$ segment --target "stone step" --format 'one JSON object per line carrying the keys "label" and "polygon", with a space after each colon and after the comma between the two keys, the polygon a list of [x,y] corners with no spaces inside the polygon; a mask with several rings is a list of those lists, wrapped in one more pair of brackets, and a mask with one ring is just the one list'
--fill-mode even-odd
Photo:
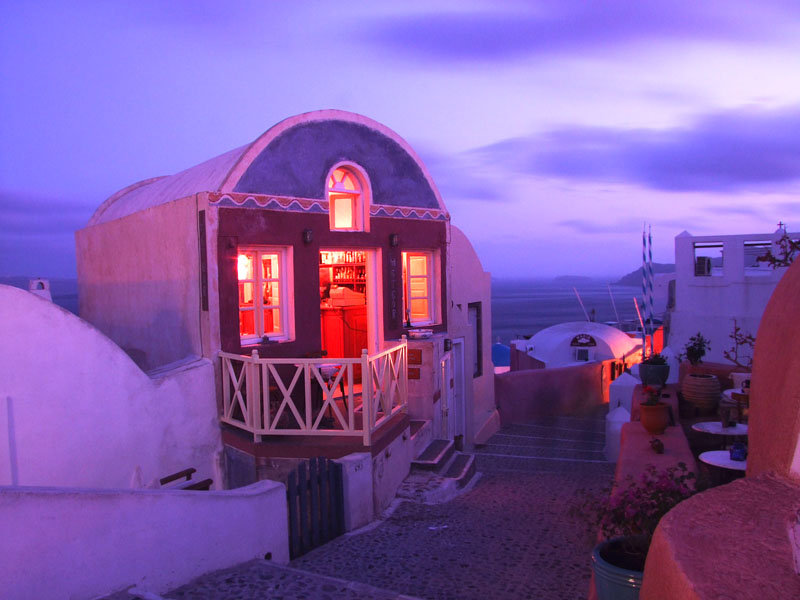
{"label": "stone step", "polygon": [[444,477],[454,479],[459,488],[464,487],[472,478],[476,471],[475,458],[473,455],[466,454],[459,452],[455,452],[454,456],[444,472]]}
{"label": "stone step", "polygon": [[412,468],[427,471],[440,471],[449,460],[454,451],[454,443],[452,440],[434,439],[416,460],[412,461]]}

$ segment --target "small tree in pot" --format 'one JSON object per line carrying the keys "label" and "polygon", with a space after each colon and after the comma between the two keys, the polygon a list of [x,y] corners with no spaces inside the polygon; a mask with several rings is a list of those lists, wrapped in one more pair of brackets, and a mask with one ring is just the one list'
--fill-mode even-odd
{"label": "small tree in pot", "polygon": [[691,365],[690,373],[683,379],[681,389],[684,399],[694,406],[695,410],[701,414],[709,414],[716,410],[720,395],[720,383],[716,376],[698,372],[697,366],[701,363],[702,359],[710,348],[710,341],[703,336],[700,331],[696,335],[691,336],[679,358],[686,358]]}
{"label": "small tree in pot", "polygon": [[639,366],[639,375],[641,380],[644,385],[657,386],[664,386],[669,376],[670,369],[665,357],[658,353],[654,353],[642,361]]}
{"label": "small tree in pot", "polygon": [[677,466],[658,471],[653,465],[648,465],[640,479],[634,479],[631,475],[614,487],[604,489],[600,494],[584,493],[583,500],[571,510],[572,514],[586,518],[591,532],[595,532],[599,527],[603,541],[593,550],[592,559],[596,587],[599,600],[637,598],[647,554],[653,534],[661,518],[676,505],[697,492],[695,474],[689,471],[684,462]]}

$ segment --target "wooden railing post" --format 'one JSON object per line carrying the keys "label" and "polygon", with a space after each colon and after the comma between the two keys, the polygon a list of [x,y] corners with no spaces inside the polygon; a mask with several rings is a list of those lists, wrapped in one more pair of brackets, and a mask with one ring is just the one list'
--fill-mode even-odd
{"label": "wooden railing post", "polygon": [[363,440],[364,446],[371,447],[371,436],[374,417],[373,418],[372,389],[372,375],[371,370],[372,366],[370,362],[368,352],[364,349],[361,356],[362,399],[363,423]]}
{"label": "wooden railing post", "polygon": [[261,435],[255,433],[261,429],[260,424],[261,420],[260,415],[260,405],[259,398],[260,394],[259,371],[259,356],[258,352],[255,348],[251,354],[252,361],[247,365],[250,369],[247,375],[247,399],[246,397],[247,406],[250,416],[250,423],[254,437],[255,442],[261,442]]}
{"label": "wooden railing post", "polygon": [[400,400],[403,412],[408,412],[408,398],[407,394],[408,378],[408,370],[407,366],[408,352],[407,338],[404,334],[401,338],[401,342],[402,346],[401,353],[399,375],[400,380],[399,382],[400,394],[401,396]]}
{"label": "wooden railing post", "polygon": [[309,361],[303,361],[304,377],[305,410],[305,429],[311,430],[313,428],[312,409],[310,366]]}

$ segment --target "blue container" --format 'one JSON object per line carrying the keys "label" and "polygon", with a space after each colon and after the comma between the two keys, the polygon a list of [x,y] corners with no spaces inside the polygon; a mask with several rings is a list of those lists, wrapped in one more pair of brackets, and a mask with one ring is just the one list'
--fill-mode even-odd
{"label": "blue container", "polygon": [[731,446],[730,451],[730,459],[733,461],[745,461],[747,458],[747,447],[744,443],[740,442],[736,442]]}
{"label": "blue container", "polygon": [[592,565],[595,581],[595,587],[599,600],[638,600],[644,572],[618,567],[606,561],[603,557],[608,546],[620,542],[622,538],[615,538],[603,542],[594,548],[592,555]]}

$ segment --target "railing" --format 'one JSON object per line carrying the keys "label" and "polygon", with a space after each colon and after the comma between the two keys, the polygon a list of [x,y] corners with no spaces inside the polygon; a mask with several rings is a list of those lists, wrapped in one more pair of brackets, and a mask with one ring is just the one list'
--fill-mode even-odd
{"label": "railing", "polygon": [[262,436],[271,435],[362,436],[364,445],[369,446],[374,432],[396,414],[407,410],[407,343],[404,336],[399,344],[371,356],[365,350],[360,358],[260,358],[255,349],[250,356],[220,352],[222,365],[223,409],[220,421],[253,433],[255,441],[260,441]]}

